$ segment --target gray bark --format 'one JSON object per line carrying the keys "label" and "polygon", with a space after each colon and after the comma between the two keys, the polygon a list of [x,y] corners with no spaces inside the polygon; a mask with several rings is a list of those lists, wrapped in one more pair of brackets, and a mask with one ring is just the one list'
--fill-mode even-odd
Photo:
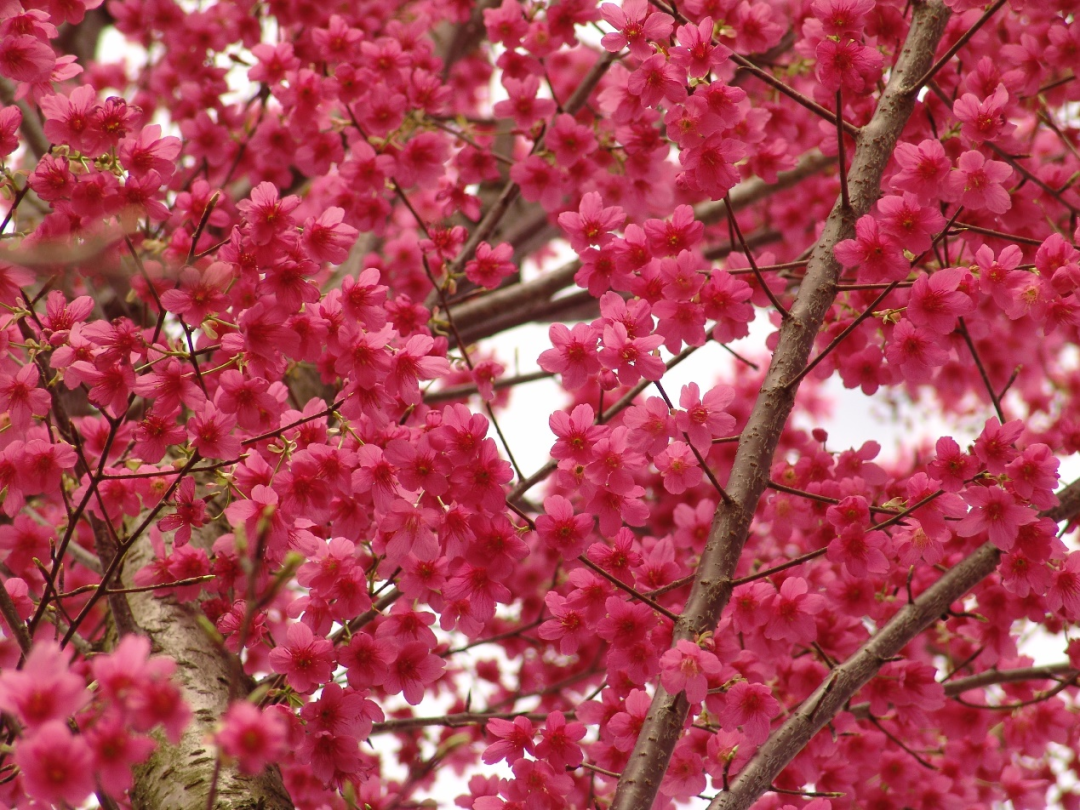
{"label": "gray bark", "polygon": [[[277,768],[269,768],[254,777],[241,774],[233,767],[222,765],[217,775],[214,803],[207,804],[214,779],[217,752],[210,739],[228,706],[232,673],[231,654],[214,643],[197,621],[198,609],[178,602],[171,596],[161,598],[149,592],[127,594],[128,602],[141,630],[150,637],[154,654],[170,656],[178,663],[174,678],[181,686],[194,715],[179,744],[174,746],[158,736],[159,747],[147,762],[136,770],[131,799],[134,810],[292,810],[293,806]],[[122,574],[123,587],[132,587],[132,575],[155,558],[148,537],[145,533],[129,551]]]}

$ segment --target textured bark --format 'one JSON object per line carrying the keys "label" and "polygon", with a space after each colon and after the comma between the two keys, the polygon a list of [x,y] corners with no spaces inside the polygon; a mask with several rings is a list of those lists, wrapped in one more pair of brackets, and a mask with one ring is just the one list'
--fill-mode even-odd
{"label": "textured bark", "polygon": [[[914,6],[911,29],[871,121],[861,130],[848,176],[850,208],[837,201],[814,248],[799,294],[782,326],[776,351],[741,439],[727,488],[732,502],[718,506],[688,602],[675,629],[673,641],[691,639],[704,632],[714,630],[733,590],[733,576],[749,533],[751,522],[764,489],[778,440],[794,404],[798,385],[788,385],[805,366],[824,318],[834,300],[841,267],[833,255],[835,244],[854,235],[854,219],[867,213],[880,194],[881,174],[914,107],[918,80],[931,66],[950,13],[938,0]],[[689,707],[683,692],[673,696],[659,686],[630,758],[620,778],[612,810],[643,810],[652,806],[676,744],[682,733]],[[739,797],[727,799],[724,808],[747,807],[768,788],[768,782],[750,781]]]}
{"label": "textured bark", "polygon": [[[277,768],[269,768],[254,776],[241,775],[235,768],[222,765],[217,776],[215,798],[212,804],[208,804],[218,754],[209,739],[228,706],[233,671],[229,653],[216,645],[196,621],[196,610],[177,602],[173,597],[159,598],[151,592],[127,594],[128,601],[138,625],[150,637],[154,653],[169,656],[178,663],[175,678],[181,685],[194,714],[193,719],[178,745],[170,745],[159,735],[159,747],[147,763],[136,769],[131,805],[138,810],[292,810],[293,806]],[[123,586],[130,587],[133,574],[154,558],[148,537],[144,535],[129,552],[122,575]]]}

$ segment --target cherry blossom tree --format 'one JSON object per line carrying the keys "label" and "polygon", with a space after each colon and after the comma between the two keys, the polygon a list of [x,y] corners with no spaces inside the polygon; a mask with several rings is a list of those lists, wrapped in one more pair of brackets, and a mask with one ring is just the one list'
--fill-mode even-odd
{"label": "cherry blossom tree", "polygon": [[[1060,480],[1059,466],[1080,449],[1079,21],[1069,0],[657,0],[414,0],[340,3],[142,0],[13,0],[0,5],[0,630],[0,806],[253,810],[442,807],[519,810],[692,806],[781,810],[1079,807],[1080,552],[1075,541],[1080,484]],[[871,431],[855,447],[837,446],[824,429],[830,391],[934,420],[893,453]],[[559,391],[557,407],[530,437],[501,426],[536,385]],[[529,357],[513,357],[510,329],[544,323],[549,341]],[[529,441],[549,450],[539,470],[518,464]],[[1036,662],[1025,642],[1035,634],[1058,655]]]}

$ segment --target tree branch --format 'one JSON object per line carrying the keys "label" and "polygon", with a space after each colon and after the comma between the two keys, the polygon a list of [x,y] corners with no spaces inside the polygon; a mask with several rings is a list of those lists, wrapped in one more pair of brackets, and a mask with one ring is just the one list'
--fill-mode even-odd
{"label": "tree branch", "polygon": [[[469,342],[488,337],[502,330],[546,316],[555,304],[554,295],[572,285],[581,262],[574,260],[532,281],[514,284],[459,304],[451,304],[451,316],[462,339]],[[795,168],[779,173],[774,184],[755,178],[739,184],[730,193],[730,207],[737,212],[791,187],[831,166],[836,159],[812,150],[802,156]],[[713,224],[727,219],[728,210],[723,200],[696,205],[694,217],[706,224]],[[747,234],[747,247],[757,247],[764,241],[754,234]],[[711,250],[705,258],[712,259],[731,251],[731,245],[721,251]],[[547,213],[541,211],[542,216],[546,219]]]}
{"label": "tree branch", "polygon": [[[882,665],[931,624],[955,602],[996,569],[1000,558],[1000,551],[988,541],[947,572],[914,601],[901,610],[853,656],[830,672],[829,676],[784,724],[774,731],[731,785],[729,790],[718,795],[710,805],[708,810],[743,810],[750,807],[787,765],[820,729],[824,727],[878,671]],[[1080,478],[1058,493],[1060,505],[1039,514],[1057,521],[1068,520],[1080,510]],[[978,686],[1007,681],[1002,673],[994,671],[993,676],[987,673],[946,684],[946,691],[955,695]],[[1016,680],[1053,677],[1048,671],[1041,675],[1018,676]]]}
{"label": "tree branch", "polygon": [[[950,13],[939,0],[915,6],[910,33],[870,122],[860,130],[849,176],[851,209],[845,211],[838,200],[814,249],[790,317],[781,326],[779,342],[752,413],[743,432],[727,488],[735,504],[719,505],[691,592],[673,637],[673,643],[714,629],[733,591],[732,579],[749,532],[752,517],[768,481],[769,469],[781,432],[793,408],[797,387],[785,385],[805,366],[821,324],[836,295],[836,283],[842,269],[833,255],[834,246],[854,233],[854,219],[868,212],[880,194],[882,172],[915,105],[915,93],[909,88],[914,77],[922,76],[929,68]],[[634,810],[652,805],[683,727],[689,707],[683,692],[673,696],[659,686],[633,751],[620,780],[611,810]],[[728,792],[716,799],[726,807],[747,807],[767,789],[778,770],[762,769],[761,777],[750,780],[740,776],[741,791],[737,800]]]}

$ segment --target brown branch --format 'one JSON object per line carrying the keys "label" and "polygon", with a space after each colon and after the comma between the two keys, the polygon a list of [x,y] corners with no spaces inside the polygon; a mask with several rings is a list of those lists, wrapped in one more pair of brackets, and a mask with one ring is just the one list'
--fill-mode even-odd
{"label": "brown branch", "polygon": [[914,93],[932,79],[937,72],[955,56],[990,18],[1005,4],[1006,0],[997,0],[997,2],[992,6],[958,39],[954,45],[921,76],[910,89]]}
{"label": "brown branch", "polygon": [[660,613],[673,622],[677,622],[679,617],[650,598],[637,591],[631,586],[623,582],[591,561],[585,555],[581,555],[576,559],[587,567],[607,580],[617,588],[629,594],[631,598],[639,600],[652,609]]}
{"label": "brown branch", "polygon": [[1005,424],[1006,420],[1001,403],[968,330],[964,318],[960,316],[958,330],[972,356],[972,357],[992,403],[1000,424]]}
{"label": "brown branch", "polygon": [[[448,275],[459,275],[463,272],[465,265],[473,256],[478,245],[490,237],[497,227],[520,192],[518,184],[512,181],[506,185],[496,201],[487,212],[473,231],[457,257],[448,268]],[[617,58],[615,54],[606,52],[599,56],[588,73],[575,90],[564,106],[565,112],[572,115],[579,111],[608,69]],[[533,152],[542,145],[543,136],[534,145]]]}
{"label": "brown branch", "polygon": [[[748,536],[753,515],[768,482],[768,472],[783,429],[794,405],[797,386],[786,384],[804,368],[821,325],[836,296],[835,286],[842,270],[832,251],[836,244],[854,234],[854,219],[868,212],[881,193],[881,176],[915,104],[915,93],[906,89],[911,76],[922,76],[930,66],[950,13],[939,0],[916,6],[909,34],[870,122],[860,130],[849,176],[851,210],[836,202],[814,249],[796,300],[781,328],[779,341],[748,422],[743,432],[727,487],[736,504],[719,506],[697,572],[691,594],[673,634],[673,643],[713,630],[733,590],[733,577]],[[634,810],[652,806],[674,748],[681,735],[689,707],[684,694],[670,695],[662,686],[657,689],[640,734],[619,783],[611,810]],[[757,778],[749,778],[745,769],[738,779],[739,793],[724,793],[716,800],[726,807],[748,808],[769,786],[779,770],[761,766]]]}
{"label": "brown branch", "polygon": [[[774,731],[730,786],[729,791],[720,794],[709,806],[709,810],[743,810],[750,807],[773,780],[821,728],[827,724],[867,682],[871,680],[882,666],[949,609],[951,605],[997,569],[1000,551],[988,541],[952,568],[918,597],[902,609],[850,658],[831,672],[829,676],[782,725]],[[1059,506],[1039,513],[1056,521],[1071,519],[1080,509],[1080,478],[1058,493]],[[945,685],[946,690],[957,690],[956,695],[978,682],[964,678]]]}
{"label": "brown branch", "polygon": [[[575,260],[532,281],[517,283],[460,303],[450,303],[452,317],[462,339],[470,343],[508,328],[537,319],[546,319],[559,312],[565,299],[552,299],[556,293],[573,285],[576,272],[582,266]],[[795,168],[778,173],[776,182],[772,183],[756,178],[741,183],[731,190],[729,203],[732,210],[740,211],[780,191],[790,188],[833,165],[836,158],[824,155],[815,149],[803,154]],[[695,207],[695,218],[707,225],[723,221],[728,215],[728,204],[721,200],[702,203]],[[778,240],[782,235],[775,231],[746,234],[746,248],[755,248]],[[732,245],[710,247],[705,257],[709,259],[719,258],[733,251]],[[586,293],[574,303],[592,298]],[[527,222],[522,228],[535,227]]]}
{"label": "brown branch", "polygon": [[1056,680],[1060,676],[1068,679],[1075,676],[1077,672],[1068,662],[1061,662],[1057,664],[1004,670],[990,670],[944,684],[946,697],[955,697],[971,690],[999,684],[1043,680]]}
{"label": "brown branch", "polygon": [[438,716],[399,718],[373,724],[371,735],[409,730],[433,726],[452,727],[452,728],[482,724],[491,719],[499,719],[512,720],[520,717],[524,717],[530,720],[543,721],[548,717],[547,713],[497,712],[461,712]]}
{"label": "brown branch", "polygon": [[[830,123],[834,123],[836,118],[833,113],[792,88],[782,81],[739,54],[732,54],[731,59],[741,68],[746,70],[757,78],[790,98],[807,109]],[[844,133],[856,138],[859,136],[859,128],[848,122],[843,122]]]}
{"label": "brown branch", "polygon": [[[777,173],[777,181],[769,183],[760,178],[754,178],[741,183],[734,187],[729,194],[731,208],[738,211],[769,197],[779,191],[793,187],[802,181],[825,170],[836,162],[836,157],[823,155],[817,148],[802,154],[794,168]],[[723,221],[728,215],[728,207],[723,200],[700,203],[695,208],[695,218],[707,225]]]}

